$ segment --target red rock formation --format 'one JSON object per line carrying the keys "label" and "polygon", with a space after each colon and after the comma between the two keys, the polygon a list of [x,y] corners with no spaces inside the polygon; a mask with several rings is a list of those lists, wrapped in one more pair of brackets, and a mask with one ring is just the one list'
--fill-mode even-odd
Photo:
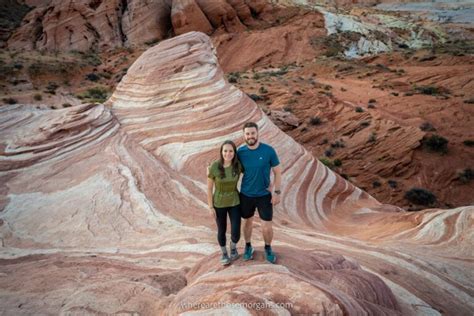
{"label": "red rock formation", "polygon": [[207,34],[211,34],[213,32],[213,28],[201,9],[194,0],[175,0],[172,5],[172,9],[171,16],[174,31],[176,35],[184,34],[190,31],[199,31]]}
{"label": "red rock formation", "polygon": [[107,49],[115,47],[139,45],[164,39],[174,33],[178,35],[191,31],[199,31],[210,34],[217,29],[227,32],[241,32],[247,28],[243,23],[254,24],[252,13],[261,14],[270,8],[267,3],[263,0],[245,2],[241,0],[198,1],[194,0],[138,1],[134,0],[126,1],[119,0],[107,1],[95,0],[86,2],[51,0],[53,1],[34,2],[35,8],[24,19],[21,27],[14,31],[8,41],[8,47],[15,49],[40,49],[66,51],[71,50]]}
{"label": "red rock formation", "polygon": [[[2,164],[0,187],[0,235],[2,243],[0,266],[1,306],[6,313],[109,313],[134,312],[148,315],[169,314],[200,309],[204,313],[226,313],[233,307],[222,303],[234,303],[239,312],[262,314],[309,313],[410,315],[432,313],[469,314],[474,308],[469,287],[472,283],[473,207],[406,213],[397,208],[381,204],[367,194],[335,174],[272,123],[251,99],[225,80],[209,38],[205,34],[192,32],[160,43],[147,51],[133,64],[106,105],[86,105],[58,110],[38,110],[20,104],[0,107],[0,160]],[[219,144],[227,138],[241,143],[241,124],[250,120],[260,123],[262,140],[274,145],[281,158],[283,169],[282,203],[275,209],[275,250],[280,256],[275,266],[263,262],[260,226],[256,220],[253,241],[257,248],[256,261],[248,263],[238,261],[226,269],[219,265],[214,224],[205,204],[205,166],[216,157]]]}

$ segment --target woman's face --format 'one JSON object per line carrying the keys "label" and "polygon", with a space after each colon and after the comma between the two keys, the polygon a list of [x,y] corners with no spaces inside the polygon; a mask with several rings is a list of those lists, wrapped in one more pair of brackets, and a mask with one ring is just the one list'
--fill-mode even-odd
{"label": "woman's face", "polygon": [[234,157],[235,153],[232,145],[228,144],[225,144],[222,149],[222,155],[225,161],[232,161],[232,160]]}

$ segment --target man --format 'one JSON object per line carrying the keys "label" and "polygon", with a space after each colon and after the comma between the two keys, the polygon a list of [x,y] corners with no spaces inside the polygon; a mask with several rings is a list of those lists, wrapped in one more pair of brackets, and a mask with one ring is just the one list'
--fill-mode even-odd
{"label": "man", "polygon": [[[249,122],[243,125],[243,134],[246,145],[241,146],[237,151],[238,157],[243,167],[244,171],[241,186],[240,199],[244,230],[244,236],[246,243],[243,259],[245,261],[253,259],[254,250],[251,244],[251,239],[253,222],[253,218],[256,208],[262,221],[262,231],[265,244],[265,254],[266,260],[272,263],[276,262],[276,256],[272,250],[271,245],[273,234],[272,224],[273,210],[273,206],[277,205],[280,201],[281,175],[281,169],[279,159],[273,147],[259,141],[258,136],[258,125],[253,122]],[[272,195],[270,180],[270,169],[274,174],[274,190]]]}

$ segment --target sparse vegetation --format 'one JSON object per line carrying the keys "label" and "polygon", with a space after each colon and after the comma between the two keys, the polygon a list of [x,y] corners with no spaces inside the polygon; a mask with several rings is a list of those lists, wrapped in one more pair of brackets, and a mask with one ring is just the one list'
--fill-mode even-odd
{"label": "sparse vegetation", "polygon": [[342,161],[339,159],[335,159],[333,162],[335,167],[341,167],[342,165]]}
{"label": "sparse vegetation", "polygon": [[458,174],[458,178],[461,183],[466,184],[468,183],[474,179],[474,173],[473,169],[469,168],[467,168]]}
{"label": "sparse vegetation", "polygon": [[435,134],[432,135],[427,137],[423,137],[423,144],[429,148],[431,150],[436,152],[447,153],[448,149],[447,146],[449,141],[445,138],[439,135]]}
{"label": "sparse vegetation", "polygon": [[463,143],[464,145],[470,147],[474,147],[474,140],[464,140]]}
{"label": "sparse vegetation", "polygon": [[105,102],[108,96],[108,92],[106,88],[97,86],[97,87],[90,88],[84,93],[76,96],[80,99],[83,100],[87,99],[88,102],[98,103],[102,103]]}
{"label": "sparse vegetation", "polygon": [[428,122],[425,122],[420,125],[420,129],[423,131],[436,131],[436,129],[432,124]]}
{"label": "sparse vegetation", "polygon": [[284,111],[292,113],[293,112],[293,108],[289,105],[287,105],[282,108]]}
{"label": "sparse vegetation", "polygon": [[434,86],[421,86],[419,87],[415,87],[415,91],[416,91],[419,93],[427,95],[436,95],[449,94],[449,92],[447,89]]}
{"label": "sparse vegetation", "polygon": [[35,95],[34,93],[33,99],[37,101],[41,101],[42,99],[42,95],[40,93],[36,93]]}
{"label": "sparse vegetation", "polygon": [[345,146],[345,144],[341,141],[338,140],[330,144],[331,148],[344,148]]}
{"label": "sparse vegetation", "polygon": [[322,158],[319,158],[319,161],[329,168],[332,169],[334,168],[334,163],[329,159],[324,157],[320,157]]}
{"label": "sparse vegetation", "polygon": [[322,122],[321,118],[317,116],[313,116],[315,117],[311,117],[309,121],[310,124],[316,126],[316,125],[320,125]]}
{"label": "sparse vegetation", "polygon": [[73,107],[72,106],[72,104],[68,103],[64,103],[61,105],[65,108]]}
{"label": "sparse vegetation", "polygon": [[377,188],[381,186],[382,185],[380,181],[376,180],[372,182],[372,186],[373,188]]}
{"label": "sparse vegetation", "polygon": [[161,39],[155,38],[150,40],[149,40],[144,43],[145,45],[150,46],[157,44],[160,40]]}
{"label": "sparse vegetation", "polygon": [[263,86],[262,85],[259,89],[259,92],[263,94],[269,93],[268,92],[268,90]]}
{"label": "sparse vegetation", "polygon": [[260,96],[256,94],[248,94],[248,95],[252,100],[256,102],[259,101],[263,100],[264,99]]}
{"label": "sparse vegetation", "polygon": [[4,98],[1,100],[5,103],[3,104],[16,104],[19,102],[14,98],[8,97],[10,98]]}
{"label": "sparse vegetation", "polygon": [[325,151],[324,153],[326,157],[330,157],[333,156],[333,150],[330,148],[326,150]]}
{"label": "sparse vegetation", "polygon": [[356,107],[355,110],[355,112],[360,113],[364,112],[363,108],[359,106],[360,107]]}
{"label": "sparse vegetation", "polygon": [[416,187],[411,189],[405,193],[404,198],[408,200],[410,202],[417,205],[430,206],[434,205],[436,202],[436,196],[431,192],[425,189],[421,188],[416,188]]}
{"label": "sparse vegetation", "polygon": [[47,86],[46,85],[46,90],[43,92],[48,93],[54,95],[56,94],[56,89],[60,86],[54,82],[49,82]]}
{"label": "sparse vegetation", "polygon": [[471,98],[463,101],[465,102],[463,103],[468,104],[474,104],[474,98]]}
{"label": "sparse vegetation", "polygon": [[100,76],[96,75],[98,74],[92,73],[88,73],[90,74],[86,74],[86,80],[93,81],[91,82],[96,82],[100,80]]}
{"label": "sparse vegetation", "polygon": [[368,142],[375,142],[377,140],[377,136],[375,132],[372,132],[369,137],[368,140]]}
{"label": "sparse vegetation", "polygon": [[371,109],[375,108],[375,104],[371,103],[369,103],[367,107],[370,109]]}
{"label": "sparse vegetation", "polygon": [[369,105],[371,103],[376,103],[377,102],[375,98],[374,100],[373,98],[368,101]]}
{"label": "sparse vegetation", "polygon": [[228,81],[230,83],[237,83],[240,78],[240,73],[238,72],[232,72],[227,75]]}
{"label": "sparse vegetation", "polygon": [[390,187],[393,188],[397,188],[398,184],[397,181],[393,180],[388,180],[388,182],[387,182]]}

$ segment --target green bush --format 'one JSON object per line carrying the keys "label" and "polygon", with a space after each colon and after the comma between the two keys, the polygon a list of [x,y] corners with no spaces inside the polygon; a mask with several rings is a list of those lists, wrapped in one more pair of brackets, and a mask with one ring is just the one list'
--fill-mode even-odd
{"label": "green bush", "polygon": [[329,168],[332,169],[334,168],[334,164],[333,163],[330,159],[324,157],[320,157],[322,158],[319,158],[319,161]]}
{"label": "green bush", "polygon": [[448,149],[447,146],[449,141],[445,138],[439,135],[433,134],[433,135],[423,138],[423,144],[424,144],[431,150],[436,152],[447,153]]}
{"label": "green bush", "polygon": [[338,167],[342,166],[342,161],[340,159],[336,159],[333,161],[334,165],[334,166]]}
{"label": "green bush", "polygon": [[431,206],[435,204],[436,202],[436,196],[431,192],[425,189],[421,188],[417,188],[415,187],[406,192],[404,196],[405,199],[414,204],[426,206]]}

